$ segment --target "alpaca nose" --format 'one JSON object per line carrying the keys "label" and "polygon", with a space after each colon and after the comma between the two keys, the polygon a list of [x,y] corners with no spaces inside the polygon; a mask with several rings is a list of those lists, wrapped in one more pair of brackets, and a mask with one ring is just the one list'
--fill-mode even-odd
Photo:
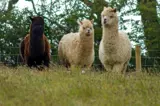
{"label": "alpaca nose", "polygon": [[104,23],[107,23],[107,19],[105,17],[104,19]]}
{"label": "alpaca nose", "polygon": [[89,33],[90,35],[91,31],[88,27],[87,32],[88,35]]}
{"label": "alpaca nose", "polygon": [[88,28],[86,32],[86,35],[89,36],[90,36],[91,32],[92,31]]}

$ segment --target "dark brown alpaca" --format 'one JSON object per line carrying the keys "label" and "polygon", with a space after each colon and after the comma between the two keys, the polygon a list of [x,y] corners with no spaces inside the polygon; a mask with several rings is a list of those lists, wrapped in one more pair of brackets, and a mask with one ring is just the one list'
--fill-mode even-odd
{"label": "dark brown alpaca", "polygon": [[21,43],[20,48],[21,56],[25,64],[26,64],[30,67],[37,67],[38,65],[42,65],[42,64],[48,67],[49,67],[50,59],[50,45],[47,38],[44,34],[44,21],[42,17],[32,17],[34,18],[30,18],[32,22],[30,27],[30,31],[29,34],[27,34]]}

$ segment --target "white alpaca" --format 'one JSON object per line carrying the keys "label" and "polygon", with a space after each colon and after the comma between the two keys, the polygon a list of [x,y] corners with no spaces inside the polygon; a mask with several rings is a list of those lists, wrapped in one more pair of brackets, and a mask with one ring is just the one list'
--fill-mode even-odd
{"label": "white alpaca", "polygon": [[99,50],[99,58],[101,62],[104,66],[107,71],[125,72],[127,68],[127,65],[131,57],[131,44],[129,39],[127,35],[123,32],[119,32],[118,29],[118,19],[116,11],[117,10],[110,7],[104,7],[104,9],[101,14],[101,19],[103,31],[102,33],[103,33],[102,39],[100,43]]}
{"label": "white alpaca", "polygon": [[89,68],[92,64],[94,60],[94,35],[93,20],[90,21],[90,20],[85,19],[85,20],[78,22],[79,26],[79,32],[75,33],[70,33],[63,36],[59,44],[58,51],[58,53],[60,60],[67,68],[71,66],[72,65],[83,67],[87,67]]}

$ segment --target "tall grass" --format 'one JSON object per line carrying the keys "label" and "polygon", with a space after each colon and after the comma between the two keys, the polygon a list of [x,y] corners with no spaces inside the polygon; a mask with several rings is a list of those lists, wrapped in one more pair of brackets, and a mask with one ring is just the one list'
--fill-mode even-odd
{"label": "tall grass", "polygon": [[126,76],[113,73],[103,72],[99,71],[97,72],[93,69],[92,71],[88,71],[84,74],[82,74],[80,69],[76,68],[72,68],[70,73],[65,68],[56,66],[57,67],[52,67],[49,71],[45,71],[41,72],[34,69],[30,69],[23,67],[19,67],[13,69],[1,66],[0,69],[0,106],[160,106],[160,74],[156,74],[140,73],[125,75]]}

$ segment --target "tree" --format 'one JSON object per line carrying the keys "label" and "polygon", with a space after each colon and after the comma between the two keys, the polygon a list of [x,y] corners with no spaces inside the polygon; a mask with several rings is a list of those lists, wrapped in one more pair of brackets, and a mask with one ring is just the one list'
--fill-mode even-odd
{"label": "tree", "polygon": [[[160,50],[160,35],[159,37],[160,31],[160,27],[159,18],[157,12],[157,5],[158,5],[156,0],[136,0],[138,1],[138,5],[137,6],[140,12],[141,17],[143,24],[144,33],[145,39],[144,39],[146,47],[148,51],[148,55],[151,57],[158,57],[160,56],[160,52],[156,50]],[[160,65],[160,60],[159,63]]]}

